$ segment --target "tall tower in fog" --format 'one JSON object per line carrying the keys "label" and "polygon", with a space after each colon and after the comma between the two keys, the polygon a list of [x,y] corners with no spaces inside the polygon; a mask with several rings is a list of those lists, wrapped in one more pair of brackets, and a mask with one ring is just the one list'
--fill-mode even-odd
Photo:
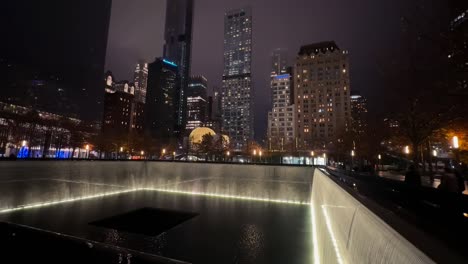
{"label": "tall tower in fog", "polygon": [[165,31],[164,58],[176,63],[178,68],[179,81],[176,94],[177,104],[175,105],[176,111],[176,116],[175,116],[178,128],[174,132],[179,133],[184,129],[187,115],[187,89],[190,76],[191,54],[192,31],[194,2],[193,0],[167,0],[166,14]]}
{"label": "tall tower in fog", "polygon": [[288,72],[287,67],[288,67],[287,52],[285,49],[282,49],[278,48],[273,51],[271,57],[271,64],[272,62],[271,69],[271,75],[272,77],[278,75],[286,74]]}
{"label": "tall tower in fog", "polygon": [[247,142],[252,139],[254,135],[253,120],[253,95],[251,69],[252,47],[252,12],[250,8],[243,8],[226,12],[224,22],[224,66],[222,90],[222,129],[230,138],[234,148],[240,150],[247,146]]}
{"label": "tall tower in fog", "polygon": [[148,63],[144,62],[141,62],[136,65],[134,73],[135,95],[135,100],[139,102],[144,103],[146,102],[147,84],[148,74]]}

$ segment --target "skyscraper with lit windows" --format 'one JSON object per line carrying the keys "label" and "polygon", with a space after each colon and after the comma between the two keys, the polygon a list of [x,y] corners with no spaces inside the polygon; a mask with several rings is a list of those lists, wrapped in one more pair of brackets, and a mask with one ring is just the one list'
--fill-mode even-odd
{"label": "skyscraper with lit windows", "polygon": [[308,150],[316,148],[321,148],[339,139],[348,128],[351,116],[350,89],[349,67],[348,54],[347,50],[340,50],[334,41],[328,41],[307,45],[301,47],[296,59],[294,77],[295,93],[294,98],[297,111],[296,131],[298,139],[298,147],[304,150]]}
{"label": "skyscraper with lit windows", "polygon": [[294,87],[293,83],[292,68],[287,66],[287,51],[283,49],[276,49],[272,52],[271,59],[272,66],[271,68],[270,81],[272,104],[272,109],[268,113],[268,127],[267,131],[268,141],[268,149],[274,151],[291,151],[295,150],[296,143],[295,130],[295,115],[296,117],[293,93]]}
{"label": "skyscraper with lit windows", "polygon": [[230,138],[234,148],[239,150],[245,148],[254,135],[253,120],[253,95],[251,69],[252,47],[252,13],[251,8],[240,8],[242,9],[231,10],[225,13],[224,28],[224,65],[222,91],[222,129]]}
{"label": "skyscraper with lit windows", "polygon": [[148,74],[148,64],[145,62],[138,62],[135,68],[134,74],[135,96],[135,100],[141,103],[145,103],[146,101],[147,84]]}
{"label": "skyscraper with lit windows", "polygon": [[208,80],[203,76],[191,76],[187,92],[187,118],[186,129],[188,133],[195,128],[203,126],[207,118],[208,109],[207,94]]}

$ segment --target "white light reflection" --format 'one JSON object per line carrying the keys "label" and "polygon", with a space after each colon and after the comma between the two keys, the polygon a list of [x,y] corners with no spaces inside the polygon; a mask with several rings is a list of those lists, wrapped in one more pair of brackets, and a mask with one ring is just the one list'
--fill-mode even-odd
{"label": "white light reflection", "polygon": [[313,262],[314,264],[318,264],[320,263],[320,259],[319,254],[317,233],[316,220],[316,214],[315,207],[313,203],[313,201],[310,202],[311,206],[312,232],[313,252]]}
{"label": "white light reflection", "polygon": [[131,192],[141,190],[139,189],[129,189],[125,190],[111,192],[108,192],[99,194],[80,197],[67,199],[56,201],[45,202],[26,205],[13,208],[0,209],[0,214],[16,211],[35,208],[42,207],[59,204],[68,203],[82,200],[93,199],[108,196]]}
{"label": "white light reflection", "polygon": [[209,193],[189,191],[184,191],[173,189],[167,189],[149,188],[145,188],[145,190],[162,192],[171,193],[202,196],[221,198],[232,199],[255,201],[269,202],[276,203],[290,204],[299,205],[308,205],[311,203],[307,202],[304,202],[292,200],[276,199],[265,198],[245,196],[233,195],[214,193]]}
{"label": "white light reflection", "polygon": [[146,191],[154,191],[159,192],[180,194],[201,196],[221,198],[254,201],[259,201],[266,202],[287,204],[296,205],[308,205],[311,203],[292,200],[275,199],[263,198],[244,196],[232,195],[213,193],[193,192],[189,191],[183,191],[172,189],[143,188],[132,188],[134,189],[129,189],[86,196],[55,201],[37,203],[11,208],[0,209],[0,214],[12,212],[22,210],[42,207],[84,200],[92,199],[109,196],[132,192],[145,190]]}
{"label": "white light reflection", "polygon": [[322,206],[322,210],[324,215],[327,228],[328,231],[330,235],[333,245],[337,258],[337,260],[339,264],[343,264],[343,260],[339,249],[338,243],[334,234],[331,223],[330,218],[326,209],[326,206]]}

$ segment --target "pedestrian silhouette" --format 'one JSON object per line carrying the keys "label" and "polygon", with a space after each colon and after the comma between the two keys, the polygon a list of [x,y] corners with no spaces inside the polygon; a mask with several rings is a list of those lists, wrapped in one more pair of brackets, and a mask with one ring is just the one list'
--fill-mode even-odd
{"label": "pedestrian silhouette", "polygon": [[416,165],[411,164],[408,168],[408,170],[406,174],[405,175],[405,183],[410,186],[421,186],[421,178],[415,166]]}

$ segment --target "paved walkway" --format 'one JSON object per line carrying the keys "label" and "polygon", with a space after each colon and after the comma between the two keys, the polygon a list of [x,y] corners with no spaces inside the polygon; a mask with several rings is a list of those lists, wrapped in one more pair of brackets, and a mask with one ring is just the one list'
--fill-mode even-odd
{"label": "paved walkway", "polygon": [[[389,171],[379,171],[377,172],[378,176],[394,180],[400,181],[404,181],[405,177],[405,176],[397,172]],[[433,183],[431,184],[429,176],[421,176],[421,181],[423,186],[431,187],[436,188],[438,187],[440,183],[440,179],[441,175],[435,175],[435,178]],[[462,194],[468,195],[468,183],[466,180],[465,182],[465,190]]]}

